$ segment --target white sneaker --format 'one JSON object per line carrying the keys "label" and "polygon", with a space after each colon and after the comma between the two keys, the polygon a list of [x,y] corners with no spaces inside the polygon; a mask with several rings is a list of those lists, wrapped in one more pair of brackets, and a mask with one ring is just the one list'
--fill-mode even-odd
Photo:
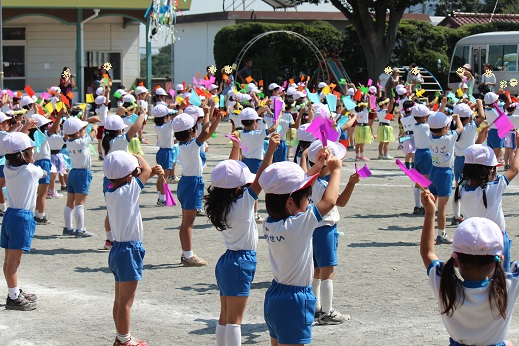
{"label": "white sneaker", "polygon": [[342,315],[337,311],[333,310],[329,312],[331,313],[325,314],[323,313],[318,319],[318,323],[322,325],[337,325],[349,320],[350,320],[350,315]]}
{"label": "white sneaker", "polygon": [[188,259],[185,258],[183,254],[181,257],[181,263],[185,266],[199,267],[200,266],[207,266],[208,264],[208,262],[203,259],[204,258],[199,257],[195,254],[193,254],[193,256]]}
{"label": "white sneaker", "polygon": [[383,160],[391,160],[395,158],[393,157],[388,154],[387,154],[383,156]]}
{"label": "white sneaker", "polygon": [[48,200],[49,199],[55,198],[59,199],[63,198],[63,194],[58,193],[56,190],[49,190],[49,191],[46,196]]}
{"label": "white sneaker", "polygon": [[264,220],[259,214],[260,213],[256,213],[255,216],[255,221],[257,224],[261,224]]}

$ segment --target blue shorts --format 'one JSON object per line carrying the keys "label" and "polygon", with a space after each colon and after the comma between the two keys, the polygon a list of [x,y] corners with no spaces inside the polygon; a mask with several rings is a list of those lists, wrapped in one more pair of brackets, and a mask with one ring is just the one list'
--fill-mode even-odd
{"label": "blue shorts", "polygon": [[337,226],[336,224],[332,226],[327,225],[316,228],[313,233],[313,258],[314,268],[321,268],[331,266],[337,266],[338,264],[337,256],[338,238]]}
{"label": "blue shorts", "polygon": [[454,165],[454,173],[456,181],[460,182],[465,160],[465,157],[463,156],[455,156]]}
{"label": "blue shorts", "polygon": [[312,325],[314,321],[316,302],[316,298],[313,293],[311,286],[307,287],[292,286],[280,284],[273,280],[265,295],[264,308],[264,317],[271,337],[276,338],[279,344],[311,344]]}
{"label": "blue shorts", "polygon": [[432,183],[429,187],[431,193],[436,196],[441,197],[447,197],[452,195],[452,184],[454,176],[451,167],[435,167],[433,166],[429,174],[429,179]]}
{"label": "blue shorts", "polygon": [[250,296],[250,287],[255,275],[256,267],[256,252],[248,250],[228,250],[220,257],[216,265],[215,274],[220,292],[220,296]]}
{"label": "blue shorts", "polygon": [[163,169],[171,170],[173,167],[174,162],[176,161],[176,157],[175,152],[173,148],[160,148],[156,154],[156,162],[160,165],[161,165]]}
{"label": "blue shorts", "polygon": [[92,179],[92,172],[88,169],[72,169],[69,173],[67,184],[67,193],[82,194],[88,195],[89,189]]}
{"label": "blue shorts", "polygon": [[43,160],[38,160],[33,163],[37,166],[38,166],[48,173],[46,177],[39,180],[39,184],[50,184],[50,172],[52,164],[50,159],[41,159]]}
{"label": "blue shorts", "polygon": [[142,280],[143,260],[145,255],[145,251],[140,241],[120,242],[114,241],[110,251],[108,261],[109,267],[115,277],[115,281],[120,282],[138,281]]}
{"label": "blue shorts", "polygon": [[285,140],[281,140],[279,145],[274,153],[273,158],[273,162],[282,162],[287,161],[287,156],[288,148]]}
{"label": "blue shorts", "polygon": [[181,204],[182,209],[187,210],[198,210],[202,208],[202,198],[204,193],[204,189],[205,185],[202,176],[182,176],[178,183],[177,190],[177,196]]}
{"label": "blue shorts", "polygon": [[34,215],[31,211],[24,209],[8,208],[4,214],[1,227],[0,246],[2,248],[17,250],[21,250],[29,252],[36,227],[36,223],[34,219]]}
{"label": "blue shorts", "polygon": [[249,169],[251,173],[255,174],[258,172],[260,165],[261,167],[262,160],[258,159],[250,158],[243,158],[243,162]]}
{"label": "blue shorts", "polygon": [[0,165],[0,178],[1,178],[5,179],[4,170],[4,165]]}
{"label": "blue shorts", "polygon": [[504,146],[504,138],[499,138],[497,129],[491,129],[488,131],[487,144],[490,148],[503,148]]}
{"label": "blue shorts", "polygon": [[107,193],[108,187],[111,183],[109,179],[105,177],[103,177],[103,194]]}
{"label": "blue shorts", "polygon": [[200,157],[202,161],[202,165],[205,166],[206,162],[206,154],[204,150],[200,150]]}
{"label": "blue shorts", "polygon": [[417,171],[423,175],[428,175],[432,167],[432,157],[429,149],[416,149],[415,153],[414,162],[414,167]]}

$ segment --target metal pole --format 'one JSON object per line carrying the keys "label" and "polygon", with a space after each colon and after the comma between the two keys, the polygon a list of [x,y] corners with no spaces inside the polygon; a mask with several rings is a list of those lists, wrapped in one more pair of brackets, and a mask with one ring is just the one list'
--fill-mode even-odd
{"label": "metal pole", "polygon": [[0,0],[0,89],[4,89],[4,68],[3,49],[3,29],[2,31],[3,23],[3,22],[2,0]]}

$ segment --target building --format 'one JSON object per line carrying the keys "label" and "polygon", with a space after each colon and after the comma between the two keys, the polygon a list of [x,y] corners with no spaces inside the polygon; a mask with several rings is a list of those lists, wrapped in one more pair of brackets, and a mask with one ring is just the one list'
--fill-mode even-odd
{"label": "building", "polygon": [[501,14],[479,13],[472,13],[454,12],[454,13],[445,17],[438,25],[443,26],[450,28],[457,28],[463,25],[472,24],[486,24],[492,22],[519,23],[519,14]]}

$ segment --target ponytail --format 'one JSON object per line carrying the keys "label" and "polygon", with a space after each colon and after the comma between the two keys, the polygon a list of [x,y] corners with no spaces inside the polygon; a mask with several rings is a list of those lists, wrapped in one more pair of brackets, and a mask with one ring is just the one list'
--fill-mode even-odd
{"label": "ponytail", "polygon": [[490,285],[489,296],[489,302],[491,307],[496,306],[499,312],[499,316],[494,316],[495,320],[501,317],[506,320],[507,300],[507,289],[506,278],[504,270],[500,260],[494,259],[495,263],[495,267],[493,275],[491,280],[489,284]]}
{"label": "ponytail", "polygon": [[108,154],[110,150],[110,142],[111,140],[119,135],[119,131],[115,130],[106,130],[105,128],[104,135],[102,141],[102,146],[106,156]]}
{"label": "ponytail", "polygon": [[441,313],[451,317],[454,311],[463,304],[465,298],[462,284],[455,271],[454,266],[454,258],[451,257],[444,265],[441,271],[441,276],[439,292],[441,307]]}

